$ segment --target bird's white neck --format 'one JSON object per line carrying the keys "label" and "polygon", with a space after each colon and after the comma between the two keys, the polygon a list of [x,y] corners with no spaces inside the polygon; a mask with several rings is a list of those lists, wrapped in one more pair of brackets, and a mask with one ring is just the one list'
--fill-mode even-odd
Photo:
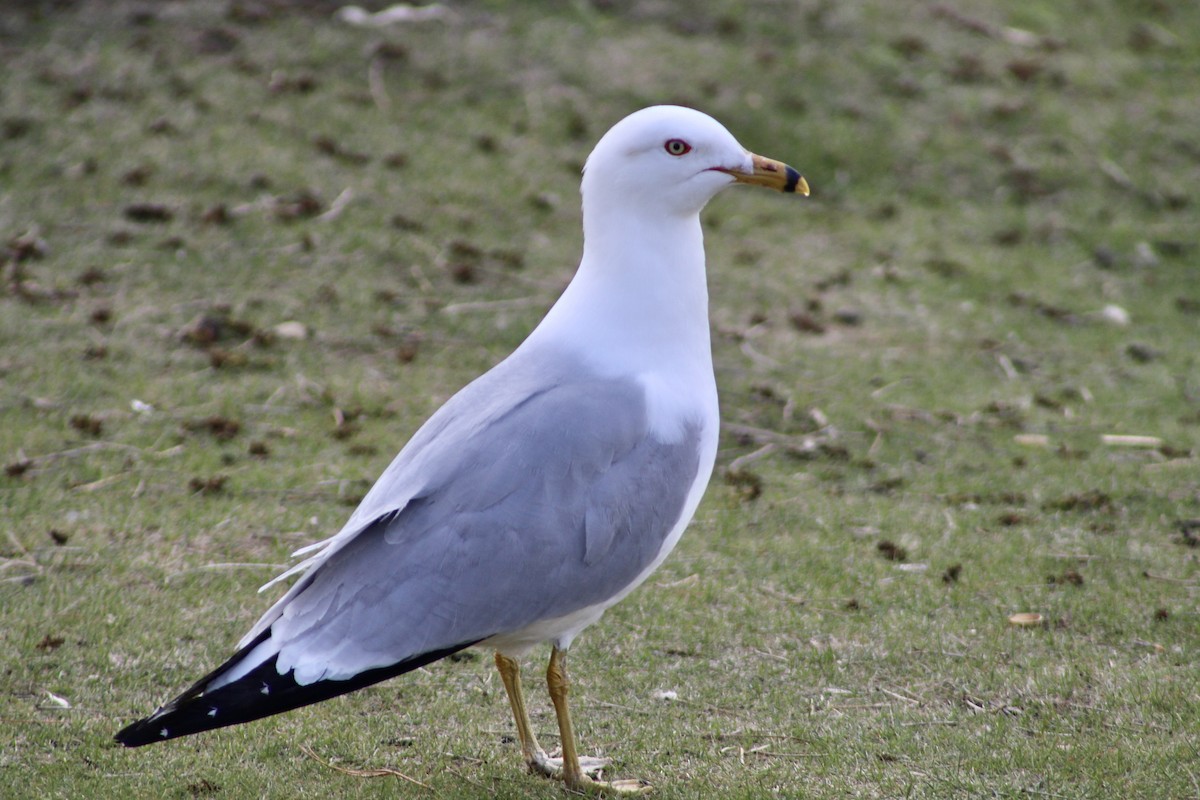
{"label": "bird's white neck", "polygon": [[683,373],[712,372],[703,239],[698,215],[679,216],[643,213],[609,204],[603,213],[584,206],[585,247],[577,274],[530,339],[567,347],[584,354],[600,372],[615,374],[661,373],[666,380],[674,369]]}

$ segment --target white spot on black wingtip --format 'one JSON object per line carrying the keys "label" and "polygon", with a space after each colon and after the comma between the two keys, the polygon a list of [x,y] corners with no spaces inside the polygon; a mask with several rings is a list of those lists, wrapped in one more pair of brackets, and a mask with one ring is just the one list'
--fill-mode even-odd
{"label": "white spot on black wingtip", "polygon": [[160,730],[159,734],[161,738],[166,738],[170,735],[168,729],[164,727]]}
{"label": "white spot on black wingtip", "polygon": [[210,717],[214,717],[217,715],[218,709],[217,707],[211,707],[207,714]]}
{"label": "white spot on black wingtip", "polygon": [[261,689],[261,694],[266,695],[270,695],[270,688],[268,684],[264,682]]}

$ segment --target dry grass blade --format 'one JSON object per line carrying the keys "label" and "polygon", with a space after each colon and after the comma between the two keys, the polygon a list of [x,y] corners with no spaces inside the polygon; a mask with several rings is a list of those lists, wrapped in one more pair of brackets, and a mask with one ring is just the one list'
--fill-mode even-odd
{"label": "dry grass blade", "polygon": [[300,749],[309,757],[328,768],[346,775],[363,778],[369,778],[394,776],[433,792],[432,787],[396,769],[388,767],[369,769],[354,769],[339,766],[323,759],[319,756],[307,745],[301,745]]}

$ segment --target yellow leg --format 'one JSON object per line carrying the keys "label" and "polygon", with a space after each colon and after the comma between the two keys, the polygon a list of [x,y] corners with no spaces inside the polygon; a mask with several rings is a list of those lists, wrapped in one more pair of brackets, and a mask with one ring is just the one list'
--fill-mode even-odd
{"label": "yellow leg", "polygon": [[[598,767],[585,770],[577,753],[575,736],[568,706],[569,682],[566,670],[566,653],[554,646],[547,670],[547,682],[550,696],[556,712],[560,731],[562,755],[562,778],[570,790],[600,794],[611,792],[618,793],[639,794],[651,791],[649,785],[637,780],[625,780],[609,782],[597,781],[588,776],[587,772],[598,771]],[[602,766],[606,761],[590,759],[591,764]]]}
{"label": "yellow leg", "polygon": [[521,684],[519,663],[497,651],[495,655],[495,661],[508,697],[517,728],[517,732],[524,758],[530,770],[553,776],[557,770],[546,771],[545,766],[551,761],[539,744],[533,731],[531,722],[526,708]]}
{"label": "yellow leg", "polygon": [[569,680],[566,673],[565,654],[556,647],[552,651],[546,674],[549,694],[557,716],[560,731],[563,766],[563,778],[569,788],[576,789],[582,788],[585,778],[580,767],[575,741],[575,736],[568,706]]}

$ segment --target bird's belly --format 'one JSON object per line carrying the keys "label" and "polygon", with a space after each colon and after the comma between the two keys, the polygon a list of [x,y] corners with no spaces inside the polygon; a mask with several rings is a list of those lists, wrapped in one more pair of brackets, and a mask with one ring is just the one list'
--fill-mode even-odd
{"label": "bird's belly", "polygon": [[617,597],[612,600],[586,607],[562,616],[550,619],[539,620],[521,629],[491,637],[480,643],[480,647],[489,647],[511,658],[520,658],[541,642],[553,640],[562,650],[581,631],[597,621],[608,607],[621,598]]}

